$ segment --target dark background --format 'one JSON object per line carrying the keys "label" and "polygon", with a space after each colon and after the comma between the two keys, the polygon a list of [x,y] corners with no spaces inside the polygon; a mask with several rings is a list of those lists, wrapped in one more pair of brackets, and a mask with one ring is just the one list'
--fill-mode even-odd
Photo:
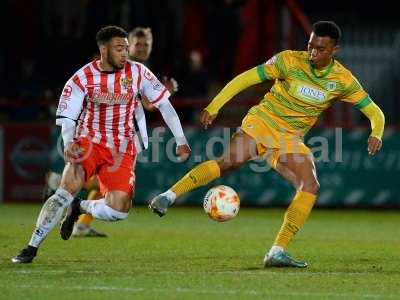
{"label": "dark background", "polygon": [[[399,124],[399,83],[400,23],[393,3],[386,1],[368,5],[361,1],[336,1],[220,0],[171,0],[167,1],[143,0],[42,0],[38,1],[4,0],[0,3],[2,35],[0,53],[0,121],[36,121],[53,119],[54,109],[62,87],[67,79],[79,68],[90,60],[97,52],[94,36],[98,29],[105,25],[113,24],[121,26],[128,31],[137,26],[148,26],[152,28],[154,41],[150,67],[159,76],[167,75],[175,77],[180,84],[180,90],[174,98],[174,105],[182,112],[184,123],[196,123],[196,111],[207,104],[220,88],[235,75],[266,60],[276,52],[288,48],[304,50],[308,36],[307,29],[299,20],[299,13],[309,25],[320,19],[333,20],[343,29],[342,51],[337,58],[350,68],[373,98],[384,110],[389,125]],[[366,125],[367,121],[349,107],[337,106],[327,113],[321,124],[348,126]],[[240,113],[248,107],[247,103],[256,102],[265,90],[254,89],[244,94],[245,101],[237,106]],[[201,59],[202,63],[193,68],[193,52]],[[158,120],[156,115],[151,121]]]}

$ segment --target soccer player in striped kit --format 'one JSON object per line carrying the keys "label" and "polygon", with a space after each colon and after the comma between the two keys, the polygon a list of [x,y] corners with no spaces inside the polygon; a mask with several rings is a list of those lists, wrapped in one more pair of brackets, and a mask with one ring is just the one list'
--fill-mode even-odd
{"label": "soccer player in striped kit", "polygon": [[[143,64],[148,67],[148,61],[152,51],[153,40],[153,36],[150,28],[137,27],[128,33],[129,50],[128,51],[129,59]],[[93,220],[93,216],[89,214],[82,214],[74,226],[72,236],[75,237],[105,237],[107,235],[94,229],[91,225]],[[101,199],[102,195],[100,189],[96,176],[92,176],[85,185],[85,188],[88,192],[88,200],[94,200]],[[178,84],[174,78],[163,77],[162,83],[172,95],[178,91]],[[143,95],[139,94],[138,97],[141,102],[137,104],[142,106],[147,111],[153,111],[157,108]],[[144,115],[142,119],[146,119]]]}
{"label": "soccer player in striped kit", "polygon": [[[99,30],[96,37],[101,56],[99,60],[95,60],[85,65],[68,80],[61,95],[58,107],[56,124],[62,127],[62,134],[64,145],[65,166],[60,186],[55,193],[44,203],[28,246],[11,260],[15,263],[30,263],[36,255],[39,246],[62,217],[65,208],[69,207],[66,216],[61,225],[60,233],[62,238],[66,240],[71,236],[74,224],[81,213],[88,213],[98,219],[109,221],[119,221],[127,218],[131,203],[131,197],[134,190],[135,178],[134,170],[137,152],[134,140],[133,118],[135,117],[139,124],[141,115],[137,98],[138,93],[145,95],[154,106],[159,109],[166,123],[174,135],[177,145],[176,154],[184,159],[191,153],[179,119],[169,100],[170,93],[148,68],[142,64],[128,60],[128,43],[126,31],[116,26],[108,26]],[[82,200],[74,197],[92,175],[97,175],[101,191],[106,197],[96,201]]]}

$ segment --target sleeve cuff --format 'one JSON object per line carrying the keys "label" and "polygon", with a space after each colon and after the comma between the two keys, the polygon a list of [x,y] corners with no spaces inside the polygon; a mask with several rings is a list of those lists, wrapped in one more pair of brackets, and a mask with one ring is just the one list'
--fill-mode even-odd
{"label": "sleeve cuff", "polygon": [[265,81],[269,79],[268,78],[265,73],[265,68],[264,64],[261,64],[256,67],[257,73],[261,81]]}
{"label": "sleeve cuff", "polygon": [[353,106],[356,107],[354,108],[361,109],[363,108],[372,102],[371,98],[368,96],[365,97],[365,98],[361,100]]}

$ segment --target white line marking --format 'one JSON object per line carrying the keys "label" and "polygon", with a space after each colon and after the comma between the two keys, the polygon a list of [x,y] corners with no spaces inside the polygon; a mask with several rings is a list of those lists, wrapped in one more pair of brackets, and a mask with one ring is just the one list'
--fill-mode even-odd
{"label": "white line marking", "polygon": [[96,285],[94,286],[87,285],[83,286],[76,286],[62,287],[54,285],[16,285],[12,286],[9,285],[5,286],[0,286],[3,289],[15,288],[18,289],[33,289],[76,290],[90,290],[99,291],[139,293],[144,292],[160,293],[165,294],[182,293],[205,294],[233,294],[231,295],[243,294],[263,296],[276,296],[311,297],[333,297],[349,299],[354,299],[354,297],[370,298],[374,299],[387,298],[398,298],[398,295],[392,295],[388,294],[384,295],[374,294],[341,293],[330,293],[332,292],[324,293],[302,292],[284,292],[280,293],[267,291],[247,290],[232,289],[226,290],[221,289],[215,290],[184,288],[179,287],[175,288],[157,288],[125,287],[101,286]]}
{"label": "white line marking", "polygon": [[230,271],[152,271],[140,270],[132,271],[122,270],[110,271],[112,272],[101,270],[103,271],[95,270],[44,270],[36,269],[34,270],[12,270],[2,271],[3,274],[7,273],[26,274],[41,274],[54,275],[70,273],[81,274],[111,274],[115,273],[122,272],[126,275],[133,275],[137,276],[139,273],[142,274],[181,275],[195,274],[204,275],[220,275],[218,274],[224,275],[228,274],[237,275],[258,275],[263,276],[270,275],[277,276],[275,275],[294,276],[339,276],[345,275],[348,276],[376,276],[376,272],[311,272],[307,271],[289,272],[284,272],[274,271],[266,269],[260,269],[257,271],[246,270]]}

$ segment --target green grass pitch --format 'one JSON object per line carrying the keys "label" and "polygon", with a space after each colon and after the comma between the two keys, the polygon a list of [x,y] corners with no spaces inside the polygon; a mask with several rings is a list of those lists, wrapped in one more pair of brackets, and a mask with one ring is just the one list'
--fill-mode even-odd
{"label": "green grass pitch", "polygon": [[43,244],[33,264],[25,265],[13,265],[9,259],[26,245],[40,209],[40,205],[0,205],[0,299],[225,299],[400,299],[400,221],[398,212],[382,211],[364,211],[314,210],[306,225],[291,245],[289,252],[297,258],[307,260],[311,266],[307,269],[263,269],[262,262],[264,254],[271,244],[282,220],[283,210],[242,208],[237,218],[224,224],[209,220],[201,208],[172,208],[166,217],[160,219],[143,207],[133,209],[128,219],[117,223],[94,222],[95,227],[109,234],[109,238],[74,238],[64,242],[58,235],[58,229],[53,231]]}

